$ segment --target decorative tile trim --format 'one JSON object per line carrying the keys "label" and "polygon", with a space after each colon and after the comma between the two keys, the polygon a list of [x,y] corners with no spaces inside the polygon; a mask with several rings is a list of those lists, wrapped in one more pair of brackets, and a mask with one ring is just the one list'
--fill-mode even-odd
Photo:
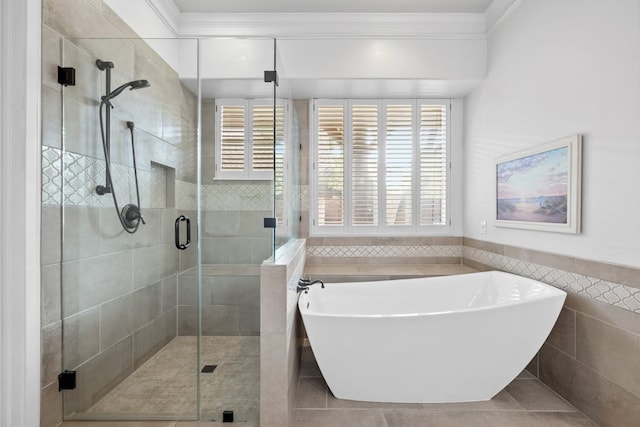
{"label": "decorative tile trim", "polygon": [[[96,186],[106,182],[106,168],[104,160],[90,157],[71,152],[65,152],[54,147],[42,146],[42,204],[48,205],[104,207],[113,206],[113,198],[109,195],[100,196],[95,191]],[[113,185],[116,189],[120,205],[136,201],[135,178],[133,168],[113,163],[111,169]],[[138,177],[142,207],[149,205],[151,186],[149,171],[138,171]]]}
{"label": "decorative tile trim", "polygon": [[380,245],[375,246],[307,246],[307,257],[339,257],[343,258],[372,257],[462,257],[462,246],[414,246]]}
{"label": "decorative tile trim", "polygon": [[310,207],[309,190],[309,185],[300,185],[300,210],[303,211],[309,211]]}
{"label": "decorative tile trim", "polygon": [[271,189],[271,182],[265,183],[225,184],[202,185],[202,202],[205,210],[273,210],[273,192]]}
{"label": "decorative tile trim", "polygon": [[640,314],[640,289],[604,280],[520,260],[491,252],[465,246],[463,250],[463,257],[470,260],[504,271],[540,281],[561,289],[568,292],[583,296]]}
{"label": "decorative tile trim", "polygon": [[[203,210],[230,211],[238,211],[273,210],[273,195],[270,189],[270,184],[211,184],[202,186],[201,199]],[[176,197],[176,204],[177,208],[187,210],[196,210],[197,205],[196,200],[197,185],[193,183],[177,180],[175,189]]]}
{"label": "decorative tile trim", "polygon": [[42,146],[42,204],[47,205],[60,205],[62,202],[62,154],[61,150],[46,146]]}
{"label": "decorative tile trim", "polygon": [[[108,207],[114,205],[110,195],[100,196],[95,191],[96,185],[104,185],[106,178],[106,169],[104,160],[62,150],[47,146],[42,146],[42,199],[44,205]],[[203,210],[237,211],[273,210],[273,193],[269,182],[263,183],[219,184],[203,185],[201,194]],[[159,208],[167,207],[167,194],[166,169],[160,166],[152,166],[151,171],[137,170],[142,207]],[[111,169],[113,184],[117,192],[119,203],[123,205],[136,200],[134,171],[132,167],[116,164],[112,164]],[[184,210],[196,210],[196,183],[175,180],[176,208]]]}

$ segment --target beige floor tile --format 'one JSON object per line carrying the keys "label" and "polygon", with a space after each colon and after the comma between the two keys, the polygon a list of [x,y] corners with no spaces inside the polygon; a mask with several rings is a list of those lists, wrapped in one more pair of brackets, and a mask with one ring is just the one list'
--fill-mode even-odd
{"label": "beige floor tile", "polygon": [[546,427],[595,427],[595,425],[582,414],[575,412],[545,412],[523,411],[399,411],[384,410],[384,415],[387,427],[416,427],[420,426],[437,427]]}
{"label": "beige floor tile", "polygon": [[327,408],[328,390],[325,382],[322,377],[301,377],[299,379],[296,402],[296,408]]}
{"label": "beige floor tile", "polygon": [[[97,417],[131,415],[136,417],[155,416],[195,417],[197,409],[197,349],[195,337],[176,337],[120,384],[87,411],[88,415]],[[237,421],[257,421],[259,417],[259,337],[203,337],[201,344],[201,363],[217,365],[213,373],[200,373],[202,398],[201,407],[203,418],[220,419],[224,410],[233,410]]]}
{"label": "beige floor tile", "polygon": [[387,427],[382,411],[375,409],[342,410],[338,409],[317,410],[311,409],[298,409],[295,411],[294,426],[299,427]]}
{"label": "beige floor tile", "polygon": [[506,391],[515,398],[518,403],[524,408],[528,410],[567,411],[575,411],[574,407],[546,386],[539,381],[524,379],[516,379],[506,387]]}

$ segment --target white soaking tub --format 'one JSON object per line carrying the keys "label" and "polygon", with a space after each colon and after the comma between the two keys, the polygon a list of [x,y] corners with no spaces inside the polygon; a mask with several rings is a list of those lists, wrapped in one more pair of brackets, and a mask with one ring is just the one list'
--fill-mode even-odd
{"label": "white soaking tub", "polygon": [[556,321],[566,296],[564,291],[534,280],[507,273],[492,271],[451,276],[372,282],[344,283],[328,283],[324,289],[318,284],[301,293],[298,304],[312,349],[324,378],[336,398],[362,401],[420,403],[481,401],[491,399],[520,373],[541,347]]}

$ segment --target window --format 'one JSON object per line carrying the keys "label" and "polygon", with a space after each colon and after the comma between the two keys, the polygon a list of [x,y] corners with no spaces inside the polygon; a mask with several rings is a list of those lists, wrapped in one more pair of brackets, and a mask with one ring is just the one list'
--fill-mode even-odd
{"label": "window", "polygon": [[[276,104],[276,146],[274,151],[273,142],[274,127],[273,120],[273,100],[264,100],[222,99],[216,101],[215,109],[216,113],[216,169],[215,178],[231,180],[274,180],[274,154],[278,152],[275,159],[279,166],[283,166],[284,143],[287,139],[285,112],[289,109],[284,100],[278,100]],[[283,170],[279,167],[275,170]]]}
{"label": "window", "polygon": [[316,235],[358,234],[363,235],[387,235],[416,233],[445,232],[449,231],[448,192],[449,170],[449,132],[448,127],[449,101],[431,100],[315,100],[313,106],[313,140],[311,154],[311,191],[312,233]]}
{"label": "window", "polygon": [[274,180],[275,215],[278,219],[277,233],[287,233],[289,212],[287,196],[288,176],[285,172],[288,167],[287,156],[289,152],[288,144],[289,136],[289,103],[285,100],[276,100],[275,133],[275,146],[274,148],[274,136],[273,100],[218,99],[215,104],[216,166],[215,180]]}

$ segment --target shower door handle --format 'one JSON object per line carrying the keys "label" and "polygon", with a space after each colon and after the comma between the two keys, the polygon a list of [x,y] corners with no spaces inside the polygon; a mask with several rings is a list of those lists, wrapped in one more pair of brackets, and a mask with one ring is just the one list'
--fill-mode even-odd
{"label": "shower door handle", "polygon": [[[175,245],[177,249],[184,250],[188,248],[191,242],[191,234],[190,225],[191,223],[189,217],[184,215],[180,215],[175,222]],[[186,222],[186,242],[181,244],[180,240],[180,222]]]}

